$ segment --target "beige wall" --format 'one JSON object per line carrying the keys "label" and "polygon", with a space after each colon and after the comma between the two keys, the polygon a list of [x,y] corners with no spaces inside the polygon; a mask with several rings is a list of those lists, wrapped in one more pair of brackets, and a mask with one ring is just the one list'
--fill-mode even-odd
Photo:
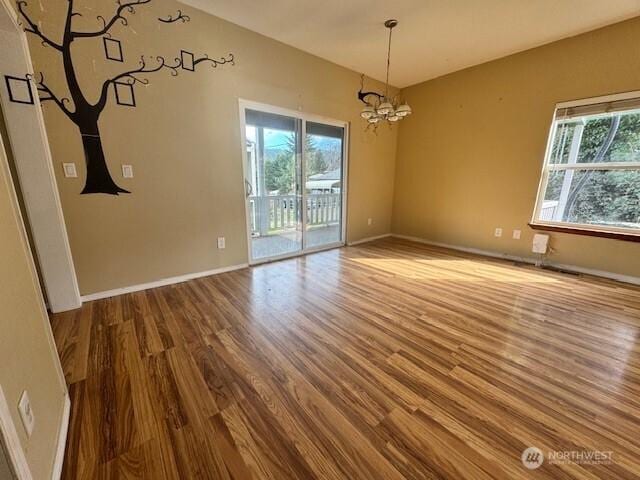
{"label": "beige wall", "polygon": [[[183,49],[216,57],[233,51],[237,65],[214,69],[202,64],[196,73],[181,71],[177,78],[166,72],[149,75],[150,86],[136,86],[137,109],[114,105],[113,96],[101,119],[102,140],[112,174],[118,185],[133,192],[130,196],[80,195],[84,176],[82,147],[77,129],[50,101],[44,106],[45,118],[81,293],[86,294],[248,262],[238,110],[238,97],[351,122],[349,170],[347,239],[351,241],[390,232],[397,132],[382,127],[376,135],[363,133],[356,94],[360,80],[358,74],[171,0],[154,0],[150,5],[138,7],[136,15],[130,15],[130,27],[116,26],[112,36],[122,41],[126,68],[135,67],[140,54],[163,55],[172,60]],[[98,93],[102,80],[124,70],[122,64],[104,60],[102,40],[76,40],[73,53],[79,64],[81,88]],[[57,53],[31,37],[30,42],[36,70],[42,70],[55,91],[67,96]],[[89,30],[99,25],[94,16],[113,12],[112,3],[93,0],[77,4],[85,16],[75,18],[76,28]],[[45,0],[43,13],[32,9],[43,22],[43,31],[58,33],[65,2]],[[179,8],[191,17],[190,23],[162,24],[156,18],[175,12]],[[79,179],[63,179],[61,163],[71,161],[79,165]],[[121,175],[120,164],[133,164],[135,179],[125,180]],[[215,238],[225,235],[227,248],[218,251]],[[90,5],[101,6],[92,11],[85,10]]]}
{"label": "beige wall", "polygon": [[[34,479],[51,478],[59,431],[61,423],[66,389],[61,376],[48,322],[14,192],[9,175],[7,162],[0,143],[0,351],[0,381],[21,443]],[[24,390],[28,391],[36,421],[32,436],[28,439],[22,426],[17,407],[20,396]]]}
{"label": "beige wall", "polygon": [[[403,93],[416,113],[402,122],[399,133],[392,232],[449,244],[529,257],[533,231],[527,226],[532,214],[554,105],[558,102],[640,89],[640,18],[628,21],[461,71],[405,89]],[[555,250],[549,261],[640,277],[640,244],[607,239],[553,233],[551,245]],[[522,240],[512,240],[512,229],[522,229]],[[502,239],[493,236],[495,226],[505,229]]]}

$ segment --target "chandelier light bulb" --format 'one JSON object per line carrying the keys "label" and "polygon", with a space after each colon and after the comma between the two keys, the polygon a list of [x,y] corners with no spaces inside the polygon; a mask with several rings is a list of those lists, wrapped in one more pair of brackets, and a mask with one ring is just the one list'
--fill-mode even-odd
{"label": "chandelier light bulb", "polygon": [[387,101],[382,102],[377,109],[377,113],[380,115],[387,115],[393,112],[393,107],[391,103]]}
{"label": "chandelier light bulb", "polygon": [[396,110],[396,115],[400,117],[404,117],[409,115],[413,112],[412,111],[411,107],[407,104],[401,104]]}
{"label": "chandelier light bulb", "polygon": [[368,119],[372,117],[376,114],[374,107],[370,105],[366,105],[362,110],[361,113],[361,117],[365,119]]}

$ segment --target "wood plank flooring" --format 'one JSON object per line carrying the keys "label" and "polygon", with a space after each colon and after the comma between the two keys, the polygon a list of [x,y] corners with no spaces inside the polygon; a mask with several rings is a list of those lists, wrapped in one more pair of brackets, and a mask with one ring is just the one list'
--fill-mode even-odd
{"label": "wood plank flooring", "polygon": [[[72,412],[63,476],[67,479],[137,478],[160,479],[411,479],[640,478],[640,288],[613,282],[551,272],[394,239],[387,239],[85,304],[82,309],[52,317],[55,336],[70,389]],[[598,464],[544,462],[536,471],[522,466],[521,452],[531,445],[544,451],[612,451],[611,461]]]}

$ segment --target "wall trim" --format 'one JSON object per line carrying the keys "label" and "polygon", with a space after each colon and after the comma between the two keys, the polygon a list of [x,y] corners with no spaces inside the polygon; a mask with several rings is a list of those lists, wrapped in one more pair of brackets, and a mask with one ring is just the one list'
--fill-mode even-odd
{"label": "wall trim", "polygon": [[[22,223],[29,224],[31,231],[31,241],[25,236],[25,241],[33,247],[37,255],[40,269],[39,274],[52,313],[74,310],[80,306],[80,294],[63,213],[41,105],[37,95],[34,99],[34,107],[29,114],[6,108],[4,112],[6,118],[7,128],[5,143],[13,146],[15,174],[8,177],[20,185],[22,202],[26,211],[25,218],[19,213]],[[18,14],[9,0],[3,0],[0,4],[0,15],[9,17],[13,25],[11,30],[3,30],[12,38],[15,49],[15,56],[8,60],[24,66],[25,73],[34,73],[26,32],[19,25]],[[25,128],[33,130],[30,140],[23,136]],[[36,166],[33,161],[34,155],[38,156],[41,161]],[[12,128],[13,124],[23,124],[21,129]]]}
{"label": "wall trim", "polygon": [[389,233],[385,233],[380,235],[368,237],[353,241],[347,243],[348,246],[354,246],[373,241],[384,238],[390,237],[394,234]]}
{"label": "wall trim", "polygon": [[248,263],[243,263],[226,267],[188,274],[165,278],[156,281],[140,284],[84,295],[81,298],[83,302],[87,302],[145,290],[175,284],[182,283],[193,279],[200,278],[237,270],[250,267]]}
{"label": "wall trim", "polygon": [[1,385],[0,386],[0,434],[5,443],[5,445],[11,466],[15,470],[18,480],[34,480],[17,432],[13,420],[11,416],[9,407]]}
{"label": "wall trim", "polygon": [[[501,259],[536,265],[538,260],[531,257],[523,257],[492,251],[432,241],[419,237],[397,234],[391,234],[392,237],[398,238],[415,242],[469,253],[473,253],[478,255]],[[554,268],[618,281],[635,285],[640,285],[640,277],[626,275],[567,264],[552,262],[547,262],[546,265]]]}
{"label": "wall trim", "polygon": [[53,467],[52,480],[58,480],[61,478],[65,453],[70,417],[70,406],[71,408],[70,398],[67,391],[65,392],[62,419],[58,437],[56,454]]}

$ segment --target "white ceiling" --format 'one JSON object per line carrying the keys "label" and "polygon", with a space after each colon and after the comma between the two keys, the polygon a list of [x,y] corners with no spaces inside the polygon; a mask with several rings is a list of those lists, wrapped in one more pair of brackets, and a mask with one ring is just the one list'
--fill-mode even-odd
{"label": "white ceiling", "polygon": [[392,59],[390,83],[398,87],[404,87],[474,65],[640,15],[640,0],[313,0],[181,0],[187,4],[267,36],[380,80],[385,78],[387,33],[382,23],[389,18],[399,19],[399,25],[393,32]]}

